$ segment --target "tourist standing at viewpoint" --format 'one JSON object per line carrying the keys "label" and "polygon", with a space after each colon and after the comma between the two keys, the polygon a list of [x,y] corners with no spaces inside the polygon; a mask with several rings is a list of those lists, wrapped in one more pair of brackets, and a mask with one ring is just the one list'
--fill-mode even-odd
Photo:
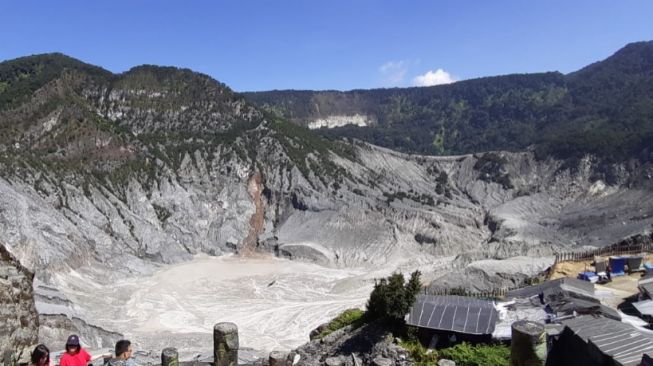
{"label": "tourist standing at viewpoint", "polygon": [[79,339],[80,338],[76,335],[69,336],[65,346],[65,353],[61,357],[59,365],[62,366],[85,366],[93,360],[98,359],[104,356],[104,355],[91,356],[87,351],[82,348]]}
{"label": "tourist standing at viewpoint", "polygon": [[110,366],[137,366],[132,357],[133,350],[131,344],[130,340],[121,340],[116,343],[115,348],[115,358],[111,359],[108,364]]}
{"label": "tourist standing at viewpoint", "polygon": [[51,366],[50,356],[50,352],[48,348],[43,344],[39,344],[35,348],[31,354],[30,361],[31,359],[30,366]]}

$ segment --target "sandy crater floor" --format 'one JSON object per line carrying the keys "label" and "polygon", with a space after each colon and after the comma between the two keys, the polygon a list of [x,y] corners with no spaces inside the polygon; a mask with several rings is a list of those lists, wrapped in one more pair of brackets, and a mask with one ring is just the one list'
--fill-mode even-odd
{"label": "sandy crater floor", "polygon": [[94,323],[105,328],[121,332],[142,350],[158,350],[170,346],[196,353],[212,349],[212,330],[215,323],[225,321],[235,322],[239,328],[241,347],[249,347],[266,352],[275,349],[292,349],[308,341],[309,332],[320,324],[329,320],[345,309],[363,306],[373,286],[373,277],[380,277],[383,270],[372,273],[369,269],[332,269],[313,264],[284,260],[272,257],[243,258],[234,256],[218,257],[199,256],[190,262],[164,267],[153,275],[129,278],[95,288],[69,287],[63,291],[81,306],[80,310]]}

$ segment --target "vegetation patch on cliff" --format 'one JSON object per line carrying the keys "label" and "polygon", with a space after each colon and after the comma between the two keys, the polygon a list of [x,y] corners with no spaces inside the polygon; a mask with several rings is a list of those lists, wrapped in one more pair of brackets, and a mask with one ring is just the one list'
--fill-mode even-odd
{"label": "vegetation patch on cliff", "polygon": [[320,339],[332,333],[337,330],[345,327],[351,325],[353,329],[359,328],[361,326],[365,323],[364,314],[366,313],[362,310],[358,309],[347,309],[340,314],[335,318],[328,323],[326,325],[320,332],[313,337],[313,339]]}
{"label": "vegetation patch on cliff", "polygon": [[435,350],[430,350],[423,346],[419,341],[413,339],[406,341],[402,341],[399,345],[408,351],[411,357],[417,366],[435,365],[439,359],[447,359],[455,361],[456,365],[467,366],[510,366],[510,348],[502,344],[483,344],[473,345],[464,342],[451,347]]}

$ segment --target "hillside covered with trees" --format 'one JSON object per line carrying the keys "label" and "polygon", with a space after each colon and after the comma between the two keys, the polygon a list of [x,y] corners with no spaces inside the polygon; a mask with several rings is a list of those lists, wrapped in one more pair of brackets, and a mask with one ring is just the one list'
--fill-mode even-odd
{"label": "hillside covered with trees", "polygon": [[566,75],[556,72],[532,74],[518,74],[467,80],[442,86],[347,91],[277,91],[245,93],[246,97],[265,109],[279,114],[298,124],[305,125],[313,119],[337,115],[363,114],[375,123],[367,127],[349,126],[318,130],[321,134],[330,138],[356,138],[404,152],[437,155],[472,153],[495,150],[518,151],[534,147],[539,157],[576,158],[589,153],[611,160],[633,157],[648,161],[653,160],[653,41],[629,44],[607,59]]}

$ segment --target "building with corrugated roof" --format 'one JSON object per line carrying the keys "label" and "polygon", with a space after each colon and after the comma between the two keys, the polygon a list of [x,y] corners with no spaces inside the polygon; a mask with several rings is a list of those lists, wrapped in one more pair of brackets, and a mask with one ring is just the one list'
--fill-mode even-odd
{"label": "building with corrugated roof", "polygon": [[406,323],[419,328],[419,337],[432,347],[449,345],[463,340],[473,342],[490,341],[498,318],[498,314],[492,301],[461,296],[419,295],[407,316]]}
{"label": "building with corrugated roof", "polygon": [[579,316],[561,322],[566,328],[551,342],[546,365],[603,366],[636,366],[644,363],[643,359],[648,355],[653,355],[653,331],[640,328],[618,321],[600,316]]}

